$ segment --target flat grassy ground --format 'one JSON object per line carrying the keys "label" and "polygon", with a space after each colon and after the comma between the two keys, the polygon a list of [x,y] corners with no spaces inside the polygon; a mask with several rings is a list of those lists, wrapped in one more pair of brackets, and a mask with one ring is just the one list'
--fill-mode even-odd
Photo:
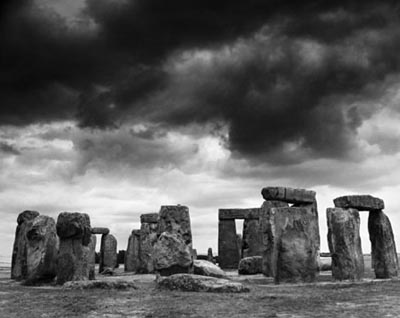
{"label": "flat grassy ground", "polygon": [[[400,317],[400,280],[373,280],[367,277],[363,282],[351,283],[332,283],[329,272],[322,272],[318,283],[312,284],[291,285],[287,284],[274,285],[271,279],[260,275],[240,277],[231,271],[230,275],[231,279],[240,281],[249,286],[252,291],[244,294],[222,294],[160,291],[155,288],[154,275],[126,275],[121,272],[118,276],[103,279],[135,281],[138,290],[67,290],[56,286],[27,287],[9,279],[10,270],[3,267],[0,271],[0,317],[26,317],[30,318],[45,317],[171,317],[227,317],[231,318],[244,317],[283,317],[288,318],[329,317],[358,317],[367,318]],[[367,276],[371,276],[371,272],[367,269]]]}

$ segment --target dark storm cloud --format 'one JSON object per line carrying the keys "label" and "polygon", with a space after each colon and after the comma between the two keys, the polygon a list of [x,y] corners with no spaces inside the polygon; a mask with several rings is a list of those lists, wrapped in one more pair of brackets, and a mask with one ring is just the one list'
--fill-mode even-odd
{"label": "dark storm cloud", "polygon": [[[172,127],[186,126],[195,123],[221,122],[229,127],[227,145],[234,153],[275,162],[297,162],[310,157],[346,158],[354,145],[354,136],[357,128],[374,111],[356,103],[363,96],[370,94],[375,84],[400,70],[398,53],[400,38],[397,5],[392,1],[297,1],[223,1],[143,0],[131,1],[87,0],[85,28],[70,27],[58,14],[36,8],[33,1],[8,2],[6,15],[2,16],[0,33],[2,50],[0,85],[0,123],[16,124],[63,119],[77,119],[80,127],[115,128],[131,117],[151,119]],[[234,52],[224,58],[215,58],[211,68],[204,70],[202,62],[192,69],[195,75],[177,74],[166,67],[166,63],[183,52],[208,50],[215,55],[226,49]],[[322,55],[320,63],[312,54]],[[149,100],[158,103],[149,106]],[[320,46],[324,52],[318,52]]]}
{"label": "dark storm cloud", "polygon": [[8,143],[4,142],[0,142],[0,152],[2,152],[6,154],[16,155],[20,155],[21,154],[19,150],[17,149],[12,145]]}

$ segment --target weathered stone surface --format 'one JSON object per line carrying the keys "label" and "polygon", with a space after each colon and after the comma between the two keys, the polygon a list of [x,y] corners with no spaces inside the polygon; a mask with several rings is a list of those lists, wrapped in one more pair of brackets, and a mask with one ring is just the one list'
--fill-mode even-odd
{"label": "weathered stone surface", "polygon": [[282,187],[266,187],[262,189],[261,193],[264,199],[268,201],[281,201],[289,203],[314,203],[316,194],[314,191],[303,189],[298,189]]}
{"label": "weathered stone surface", "polygon": [[59,244],[59,240],[56,233],[56,225],[54,219],[50,217],[42,215],[40,215],[30,221],[26,221],[27,257],[27,270],[25,279],[28,284],[33,284],[41,282],[47,282],[53,280],[56,275],[56,261]]}
{"label": "weathered stone surface", "polygon": [[76,289],[80,290],[93,289],[109,289],[113,290],[113,289],[117,290],[138,289],[138,287],[133,282],[121,281],[120,280],[116,281],[102,281],[98,280],[96,281],[75,281],[67,282],[63,285],[63,289]]}
{"label": "weathered stone surface", "polygon": [[213,263],[214,263],[214,260],[212,248],[210,248],[212,247],[208,248],[207,255],[207,260]]}
{"label": "weathered stone surface", "polygon": [[256,208],[240,209],[233,208],[231,209],[219,209],[219,220],[223,220],[242,219],[259,219],[260,212],[260,208]]}
{"label": "weathered stone surface", "polygon": [[140,235],[140,230],[133,230],[131,235],[129,236],[127,249],[125,255],[125,268],[124,268],[126,272],[133,272],[138,271],[140,259],[139,261]]}
{"label": "weathered stone surface", "polygon": [[142,223],[140,232],[139,255],[139,267],[137,268],[137,272],[142,273],[154,273],[154,267],[152,255],[153,253],[153,247],[156,241],[158,236],[157,231],[158,226],[157,223]]}
{"label": "weathered stone surface", "polygon": [[219,220],[218,243],[218,254],[219,266],[224,269],[236,269],[238,265],[240,258],[237,240],[235,219],[230,219],[228,220]]}
{"label": "weathered stone surface", "polygon": [[327,210],[328,236],[328,243],[332,259],[332,275],[335,280],[344,280],[348,279],[355,280],[359,280],[363,277],[364,271],[364,262],[359,231],[360,223],[359,212],[355,209],[329,208]]}
{"label": "weathered stone surface", "polygon": [[219,267],[213,263],[206,260],[194,260],[194,274],[204,276],[208,276],[221,278],[226,276],[226,273]]}
{"label": "weathered stone surface", "polygon": [[145,213],[147,214],[142,214],[140,217],[141,223],[158,223],[158,219],[159,215],[158,213]]}
{"label": "weathered stone surface", "polygon": [[311,209],[307,208],[289,207],[284,208],[271,208],[271,222],[275,232],[275,237],[272,258],[272,271],[275,283],[286,282],[311,282],[315,281],[318,271],[319,242],[318,223],[318,219]]}
{"label": "weathered stone surface", "polygon": [[59,214],[57,221],[57,235],[62,239],[72,238],[76,239],[78,238],[82,238],[82,244],[86,246],[90,243],[91,237],[91,232],[90,219],[88,215],[84,213],[72,212],[63,212]]}
{"label": "weathered stone surface", "polygon": [[160,236],[154,246],[153,253],[154,266],[155,270],[159,272],[161,276],[167,276],[178,273],[190,273],[193,268],[193,263],[191,247],[183,240],[182,236],[176,233],[164,232]]}
{"label": "weathered stone surface", "polygon": [[27,244],[26,235],[26,222],[30,221],[39,216],[39,212],[26,210],[19,214],[17,218],[17,224],[14,241],[12,257],[11,270],[11,279],[21,279],[26,277],[27,271],[27,258],[26,254],[27,250],[26,248]]}
{"label": "weathered stone surface", "polygon": [[342,208],[351,208],[356,209],[360,211],[369,211],[380,210],[384,209],[384,200],[374,197],[370,195],[349,195],[345,196],[339,197],[333,200],[335,207]]}
{"label": "weathered stone surface", "polygon": [[241,284],[236,282],[232,282],[226,279],[187,274],[176,274],[171,276],[157,279],[158,287],[162,289],[175,290],[194,292],[204,292],[227,293],[236,293],[249,292],[248,288]]}
{"label": "weathered stone surface", "polygon": [[91,233],[94,234],[106,235],[109,234],[110,231],[109,228],[103,227],[94,227],[92,228],[91,229]]}
{"label": "weathered stone surface", "polygon": [[90,243],[88,244],[89,252],[89,258],[88,262],[89,270],[89,280],[94,280],[95,278],[95,271],[96,255],[95,248],[96,250],[97,239],[95,234],[92,234]]}
{"label": "weathered stone surface", "polygon": [[186,244],[192,244],[192,236],[190,219],[189,210],[186,206],[176,205],[178,206],[161,206],[159,214],[158,232],[159,236],[162,232],[177,233],[181,235],[184,240]]}
{"label": "weathered stone surface", "polygon": [[90,219],[87,214],[62,212],[58,217],[56,228],[60,240],[60,244],[57,259],[57,284],[63,284],[67,281],[88,280],[90,275],[91,263],[91,258],[92,254],[91,249],[91,244],[92,236],[91,232]]}
{"label": "weathered stone surface", "polygon": [[106,234],[108,235],[102,235],[101,242],[100,252],[100,256],[99,273],[103,272],[105,268],[111,268],[113,269],[117,267],[117,242],[116,238],[112,235],[110,234]]}
{"label": "weathered stone surface", "polygon": [[262,237],[262,255],[263,259],[262,264],[262,271],[265,276],[273,277],[272,268],[272,258],[275,236],[275,229],[271,220],[271,208],[276,207],[288,207],[288,204],[286,202],[276,201],[264,201],[261,210],[259,222],[260,226],[260,230]]}
{"label": "weathered stone surface", "polygon": [[374,211],[369,213],[368,227],[371,245],[372,264],[375,272],[376,278],[390,278],[398,276],[398,259],[394,237],[391,224],[389,218],[385,215],[383,211]]}
{"label": "weathered stone surface", "polygon": [[262,234],[260,228],[259,219],[246,219],[243,223],[243,230],[242,249],[241,253],[243,258],[253,256],[261,256],[263,251]]}
{"label": "weathered stone surface", "polygon": [[262,273],[262,256],[252,256],[250,257],[246,257],[240,260],[238,268],[238,273],[242,275],[250,275]]}

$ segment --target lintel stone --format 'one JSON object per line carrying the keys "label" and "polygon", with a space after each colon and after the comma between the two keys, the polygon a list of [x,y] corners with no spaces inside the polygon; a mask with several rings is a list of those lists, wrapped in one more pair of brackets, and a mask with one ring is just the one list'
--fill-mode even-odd
{"label": "lintel stone", "polygon": [[316,194],[315,191],[310,190],[293,188],[281,187],[266,187],[262,189],[261,193],[264,199],[269,201],[271,200],[297,204],[300,203],[311,203],[315,202],[315,198]]}
{"label": "lintel stone", "polygon": [[156,223],[158,222],[158,218],[159,214],[157,213],[145,213],[147,214],[142,214],[140,217],[141,223]]}
{"label": "lintel stone", "polygon": [[223,220],[242,219],[256,219],[258,220],[260,216],[260,208],[250,208],[248,209],[219,209],[219,220]]}
{"label": "lintel stone", "polygon": [[91,233],[94,234],[98,234],[105,235],[109,234],[110,231],[109,228],[103,227],[95,227],[91,228]]}
{"label": "lintel stone", "polygon": [[374,197],[370,195],[349,195],[345,196],[339,197],[333,200],[335,207],[342,208],[351,208],[356,209],[360,211],[379,211],[384,209],[384,202],[382,199]]}

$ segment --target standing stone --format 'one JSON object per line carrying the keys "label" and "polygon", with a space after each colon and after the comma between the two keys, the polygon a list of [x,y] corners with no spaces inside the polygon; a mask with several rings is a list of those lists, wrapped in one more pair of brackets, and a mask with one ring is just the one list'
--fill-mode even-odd
{"label": "standing stone", "polygon": [[156,241],[158,236],[157,231],[158,226],[157,223],[142,223],[141,226],[140,235],[139,262],[139,266],[136,272],[143,273],[154,273],[153,254],[153,247]]}
{"label": "standing stone", "polygon": [[125,271],[128,272],[135,272],[138,270],[139,266],[139,258],[140,234],[140,230],[132,230],[132,232],[130,236],[129,236],[127,249],[125,255]]}
{"label": "standing stone", "polygon": [[263,248],[262,245],[262,234],[260,230],[260,225],[258,219],[245,219],[243,225],[242,258],[253,256],[261,256]]}
{"label": "standing stone", "polygon": [[89,280],[94,280],[95,278],[95,269],[96,257],[96,253],[95,248],[96,250],[97,239],[95,234],[93,234],[92,233],[90,242],[88,246],[89,248]]}
{"label": "standing stone", "polygon": [[54,219],[47,216],[41,215],[27,222],[26,221],[27,257],[27,266],[26,281],[28,284],[32,284],[40,282],[48,282],[54,279],[56,275],[56,261],[59,244],[59,240],[56,233],[56,225]]}
{"label": "standing stone", "polygon": [[57,221],[56,227],[60,242],[59,250],[57,258],[57,284],[63,284],[68,281],[88,280],[90,275],[90,266],[91,248],[89,245],[92,239],[90,220],[89,216],[84,213],[74,213],[64,212],[59,214]]}
{"label": "standing stone", "polygon": [[372,263],[375,271],[376,278],[387,278],[396,277],[398,274],[398,260],[395,242],[391,224],[388,218],[383,211],[371,211],[369,214],[368,227],[371,244]]}
{"label": "standing stone", "polygon": [[235,269],[238,267],[240,256],[237,244],[236,224],[234,219],[227,219],[225,220],[219,220],[219,225],[218,236],[219,234],[218,243],[218,252],[219,266],[224,269]]}
{"label": "standing stone", "polygon": [[115,237],[111,234],[106,234],[108,235],[102,235],[101,242],[100,252],[100,256],[99,273],[102,273],[104,270],[109,269],[114,270],[117,266],[117,241]]}
{"label": "standing stone", "polygon": [[207,255],[207,260],[210,262],[214,263],[214,260],[212,248],[210,248],[212,247],[208,248]]}
{"label": "standing stone", "polygon": [[21,279],[26,277],[27,271],[27,255],[26,257],[27,249],[26,230],[26,226],[27,222],[32,220],[38,216],[39,216],[39,212],[27,210],[19,214],[17,218],[17,225],[16,229],[12,255],[11,278],[14,279]]}
{"label": "standing stone", "polygon": [[162,206],[160,210],[159,215],[158,231],[159,235],[164,232],[175,233],[180,234],[187,245],[192,245],[192,236],[190,219],[189,210],[187,206],[176,205],[178,206]]}
{"label": "standing stone", "polygon": [[167,276],[179,273],[191,273],[193,270],[193,266],[192,249],[185,241],[180,234],[177,233],[163,232],[158,239],[154,246],[154,251],[153,256],[155,269],[159,272],[161,276]]}
{"label": "standing stone", "polygon": [[262,235],[262,271],[265,276],[273,277],[272,268],[272,259],[275,237],[275,229],[271,220],[271,208],[278,207],[288,207],[287,203],[279,201],[264,201],[264,202],[261,208],[259,223],[261,235]]}
{"label": "standing stone", "polygon": [[275,237],[272,258],[272,271],[275,283],[286,282],[311,282],[315,281],[318,271],[318,262],[319,246],[317,249],[317,242],[319,238],[318,227],[318,219],[312,211],[308,208],[290,207],[284,208],[271,208],[271,224],[275,231]]}
{"label": "standing stone", "polygon": [[328,236],[328,243],[332,259],[332,275],[335,280],[344,280],[348,279],[355,280],[359,280],[363,277],[364,271],[364,262],[359,231],[360,223],[359,212],[355,209],[329,208],[327,210]]}

